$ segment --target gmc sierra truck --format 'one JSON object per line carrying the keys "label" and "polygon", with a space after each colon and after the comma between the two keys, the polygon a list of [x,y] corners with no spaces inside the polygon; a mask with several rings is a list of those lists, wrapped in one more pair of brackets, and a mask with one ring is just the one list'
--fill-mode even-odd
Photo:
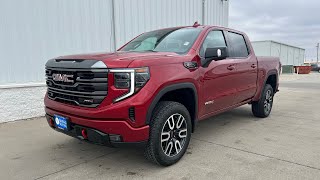
{"label": "gmc sierra truck", "polygon": [[64,56],[49,60],[46,64],[46,82],[48,89],[44,100],[46,116],[49,126],[60,132],[85,141],[97,144],[115,147],[123,145],[142,145],[145,149],[145,156],[150,160],[163,166],[169,166],[180,160],[185,153],[190,141],[191,135],[195,130],[197,122],[221,113],[246,104],[251,104],[253,115],[262,118],[268,117],[272,108],[274,95],[278,91],[280,62],[278,58],[262,57],[256,57],[251,44],[245,33],[223,27],[195,25],[191,26],[169,28],[143,33],[132,40],[115,52]]}

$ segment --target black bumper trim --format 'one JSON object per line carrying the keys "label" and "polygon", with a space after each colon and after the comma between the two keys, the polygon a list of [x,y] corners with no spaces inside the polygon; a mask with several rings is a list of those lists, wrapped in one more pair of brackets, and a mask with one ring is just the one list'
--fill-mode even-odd
{"label": "black bumper trim", "polygon": [[[50,124],[50,118],[54,118],[50,115],[46,114],[46,119],[50,127],[55,130],[62,133],[78,139],[84,141],[94,144],[106,146],[111,147],[145,147],[147,141],[137,142],[116,142],[110,141],[109,134],[104,133],[98,130],[92,128],[79,125],[72,123],[69,124],[69,130],[67,131],[61,130],[58,128],[52,127]],[[84,139],[81,132],[84,128],[87,132],[88,139]]]}

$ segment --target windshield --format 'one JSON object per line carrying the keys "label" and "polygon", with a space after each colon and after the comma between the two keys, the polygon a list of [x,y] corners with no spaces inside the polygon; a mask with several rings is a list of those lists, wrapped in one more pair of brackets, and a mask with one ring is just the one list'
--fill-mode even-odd
{"label": "windshield", "polygon": [[174,52],[179,54],[183,54],[189,51],[192,46],[200,33],[202,29],[194,28],[182,28],[178,29],[170,29],[158,30],[150,32],[145,33],[141,35],[123,47],[120,51],[126,51],[143,52],[147,51],[164,52]]}

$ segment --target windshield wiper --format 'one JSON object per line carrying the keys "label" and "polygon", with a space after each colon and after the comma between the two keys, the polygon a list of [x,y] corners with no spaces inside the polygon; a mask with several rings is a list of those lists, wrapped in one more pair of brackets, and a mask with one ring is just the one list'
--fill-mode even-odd
{"label": "windshield wiper", "polygon": [[145,50],[145,52],[158,52],[160,51],[150,50]]}

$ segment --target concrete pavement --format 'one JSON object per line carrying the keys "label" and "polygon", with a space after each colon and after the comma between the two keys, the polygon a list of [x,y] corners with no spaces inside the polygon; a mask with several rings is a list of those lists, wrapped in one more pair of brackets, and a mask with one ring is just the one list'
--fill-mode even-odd
{"label": "concrete pavement", "polygon": [[320,173],[320,74],[312,74],[307,76],[285,75],[281,77],[281,85],[280,92],[276,95],[272,115],[266,119],[259,119],[252,116],[250,106],[246,105],[199,123],[195,133],[193,134],[188,151],[180,162],[173,166],[164,168],[153,164],[144,159],[142,150],[136,149],[114,149],[85,143],[54,131],[48,126],[44,118],[38,118],[10,123],[0,124],[0,179],[114,179],[229,179],[319,179]]}

